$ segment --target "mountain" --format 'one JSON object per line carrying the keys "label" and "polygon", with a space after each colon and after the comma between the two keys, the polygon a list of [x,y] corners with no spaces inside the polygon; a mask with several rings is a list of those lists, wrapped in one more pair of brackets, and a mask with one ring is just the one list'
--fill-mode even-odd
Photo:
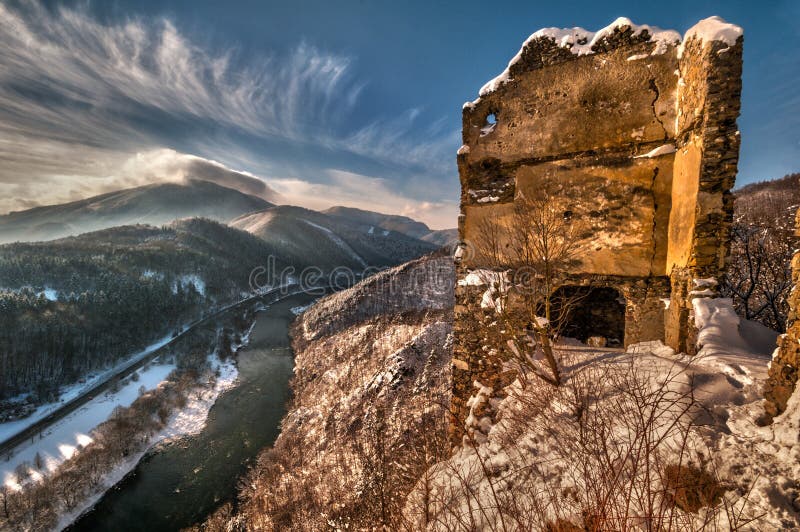
{"label": "mountain", "polygon": [[405,216],[387,214],[340,206],[335,206],[321,212],[330,216],[359,226],[368,231],[372,228],[373,232],[379,230],[387,230],[392,231],[425,241],[440,247],[454,244],[458,238],[458,229],[432,230],[425,224]]}
{"label": "mountain", "polygon": [[367,227],[371,226],[401,233],[416,238],[421,238],[431,232],[431,229],[425,224],[404,216],[385,214],[353,208],[339,206],[335,206],[321,212],[332,217],[346,220],[347,222]]}
{"label": "mountain", "polygon": [[459,238],[458,229],[454,229],[434,230],[427,234],[421,237],[421,240],[428,242],[441,247],[451,247],[457,243]]}
{"label": "mountain", "polygon": [[396,231],[362,223],[343,216],[329,214],[293,206],[276,206],[263,211],[242,216],[231,222],[231,226],[252,233],[272,245],[285,260],[299,266],[316,266],[326,271],[341,266],[360,271],[368,267],[392,266],[418,257],[435,250],[437,246]]}
{"label": "mountain", "polygon": [[169,183],[149,185],[112,192],[65,204],[37,207],[0,216],[0,243],[20,241],[50,240],[116,226],[136,224],[162,225],[181,218],[192,217],[202,217],[225,222],[247,213],[264,209],[273,206],[266,200],[206,181],[190,180],[185,183]]}

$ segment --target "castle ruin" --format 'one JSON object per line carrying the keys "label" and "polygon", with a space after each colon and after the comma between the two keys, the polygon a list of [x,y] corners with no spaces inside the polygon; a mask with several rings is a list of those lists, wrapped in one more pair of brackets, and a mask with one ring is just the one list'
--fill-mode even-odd
{"label": "castle ruin", "polygon": [[729,236],[740,139],[736,123],[740,107],[743,31],[715,17],[697,23],[685,36],[620,19],[598,32],[549,28],[532,34],[504,72],[481,88],[479,98],[463,107],[463,144],[457,157],[462,190],[459,229],[462,246],[457,274],[453,377],[454,441],[460,441],[476,381],[498,391],[511,380],[499,356],[486,349],[487,325],[497,318],[480,302],[486,289],[464,281],[472,270],[488,267],[468,249],[479,239],[482,219],[509,217],[518,198],[543,191],[578,227],[580,259],[569,273],[575,286],[594,291],[588,299],[595,309],[581,309],[586,336],[597,335],[616,340],[622,346],[658,339],[679,351],[692,352],[696,343],[691,298],[716,295],[716,280],[723,273],[729,251]]}

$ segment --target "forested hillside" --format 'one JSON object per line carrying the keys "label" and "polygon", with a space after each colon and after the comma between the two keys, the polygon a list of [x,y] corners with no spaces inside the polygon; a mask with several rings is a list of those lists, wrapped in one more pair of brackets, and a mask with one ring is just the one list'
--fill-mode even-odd
{"label": "forested hillside", "polygon": [[[341,216],[333,216],[300,207],[288,206],[278,206],[256,213],[245,215],[231,222],[232,226],[249,232],[259,237],[280,251],[281,255],[294,264],[315,266],[327,271],[341,266],[360,271],[367,267],[381,267],[399,264],[435,250],[438,246],[390,229],[352,221]],[[375,213],[365,213],[380,216]]]}
{"label": "forested hillside", "polygon": [[732,234],[731,260],[727,276],[722,285],[723,294],[733,298],[738,313],[747,319],[757,321],[779,332],[784,332],[788,310],[787,298],[791,287],[791,257],[798,244],[798,240],[794,233],[795,216],[800,204],[800,174],[796,173],[771,181],[767,181],[746,186],[735,192],[735,210]]}
{"label": "forested hillside", "polygon": [[249,290],[248,281],[252,268],[263,265],[271,250],[264,242],[248,234],[208,220],[194,219],[177,222],[167,227],[126,226],[50,242],[0,245],[0,400],[33,390],[36,400],[52,399],[60,385],[76,381],[87,372],[110,364],[138,350],[198,317],[211,306],[236,300]]}

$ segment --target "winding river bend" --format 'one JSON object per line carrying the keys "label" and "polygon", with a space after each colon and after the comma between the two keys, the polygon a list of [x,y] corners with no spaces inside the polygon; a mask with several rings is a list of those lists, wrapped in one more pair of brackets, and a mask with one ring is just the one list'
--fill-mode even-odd
{"label": "winding river bend", "polygon": [[239,381],[236,386],[219,397],[209,414],[205,428],[198,434],[157,448],[143,459],[132,473],[105,495],[90,512],[86,513],[67,530],[74,531],[174,531],[200,521],[222,503],[235,497],[237,480],[262,448],[273,443],[279,432],[279,424],[285,412],[293,361],[287,330],[294,318],[290,309],[313,301],[315,296],[301,294],[276,303],[258,315],[248,346],[238,352]]}

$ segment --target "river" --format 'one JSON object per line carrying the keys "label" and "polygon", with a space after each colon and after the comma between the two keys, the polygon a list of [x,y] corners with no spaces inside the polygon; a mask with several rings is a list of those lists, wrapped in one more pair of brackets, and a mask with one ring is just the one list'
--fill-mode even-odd
{"label": "river", "polygon": [[235,497],[237,481],[262,448],[272,444],[279,433],[279,424],[284,414],[289,394],[289,380],[292,375],[293,359],[288,336],[288,328],[294,318],[290,308],[310,303],[315,297],[307,295],[297,295],[282,301],[259,313],[248,346],[238,352],[239,379],[237,385],[220,396],[210,411],[205,428],[198,434],[167,444],[160,445],[142,459],[134,471],[104,496],[91,511],[85,514],[67,530],[74,531],[175,531],[200,521],[222,503]]}

